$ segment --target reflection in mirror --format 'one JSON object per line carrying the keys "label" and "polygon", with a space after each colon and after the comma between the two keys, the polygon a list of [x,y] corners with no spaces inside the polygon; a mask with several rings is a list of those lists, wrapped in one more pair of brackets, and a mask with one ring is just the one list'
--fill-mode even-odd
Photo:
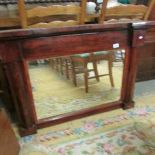
{"label": "reflection in mirror", "polygon": [[124,49],[119,51],[103,51],[91,53],[77,54],[69,56],[57,57],[53,57],[48,59],[32,61],[29,62],[29,71],[32,89],[33,97],[37,114],[37,118],[40,119],[76,111],[85,109],[106,103],[115,101],[119,100],[122,81],[123,65],[124,58],[125,54]]}

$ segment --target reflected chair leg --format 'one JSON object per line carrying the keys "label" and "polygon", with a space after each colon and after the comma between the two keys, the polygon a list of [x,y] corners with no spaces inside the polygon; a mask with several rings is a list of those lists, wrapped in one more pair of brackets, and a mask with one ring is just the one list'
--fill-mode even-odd
{"label": "reflected chair leg", "polygon": [[71,60],[71,67],[72,73],[73,83],[76,87],[77,86],[76,73],[74,60]]}
{"label": "reflected chair leg", "polygon": [[68,58],[65,58],[65,70],[67,79],[69,79],[69,69],[68,62]]}
{"label": "reflected chair leg", "polygon": [[114,87],[114,83],[112,69],[112,58],[110,54],[108,62],[109,75],[111,86]]}
{"label": "reflected chair leg", "polygon": [[113,63],[115,60],[115,52],[113,51],[111,51],[111,56],[112,66],[113,68]]}
{"label": "reflected chair leg", "polygon": [[85,92],[88,93],[88,73],[87,62],[84,62],[84,74],[85,88]]}
{"label": "reflected chair leg", "polygon": [[60,64],[60,71],[63,76],[63,64],[64,58],[59,58]]}
{"label": "reflected chair leg", "polygon": [[122,50],[121,51],[121,58],[124,65],[124,56]]}
{"label": "reflected chair leg", "polygon": [[93,61],[93,66],[95,74],[95,77],[98,82],[100,81],[98,72],[97,65],[97,61]]}
{"label": "reflected chair leg", "polygon": [[55,68],[58,72],[59,70],[59,58],[56,58],[55,63]]}
{"label": "reflected chair leg", "polygon": [[53,70],[54,68],[54,59],[50,58],[52,59],[49,59],[49,64],[52,68]]}

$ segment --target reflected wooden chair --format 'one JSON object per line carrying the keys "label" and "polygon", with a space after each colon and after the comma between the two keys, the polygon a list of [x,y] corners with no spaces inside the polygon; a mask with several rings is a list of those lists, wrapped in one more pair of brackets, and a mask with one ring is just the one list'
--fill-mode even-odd
{"label": "reflected wooden chair", "polygon": [[[84,73],[84,80],[85,88],[85,92],[88,93],[88,79],[97,78],[95,79],[99,82],[100,81],[100,77],[105,76],[109,76],[110,80],[111,86],[114,87],[114,83],[112,71],[112,66],[113,54],[109,51],[98,51],[100,52],[87,53],[83,54],[79,54],[71,56],[72,67],[73,75],[73,82],[76,87],[77,85],[77,74]],[[97,66],[99,61],[103,61],[101,60],[106,60],[108,63],[108,73],[104,74],[99,74],[98,68]],[[93,64],[93,68],[91,69],[89,69],[88,64],[91,63]],[[81,63],[82,67],[77,68],[76,63]],[[90,71],[94,71],[94,76],[89,76],[89,72],[92,72]]]}

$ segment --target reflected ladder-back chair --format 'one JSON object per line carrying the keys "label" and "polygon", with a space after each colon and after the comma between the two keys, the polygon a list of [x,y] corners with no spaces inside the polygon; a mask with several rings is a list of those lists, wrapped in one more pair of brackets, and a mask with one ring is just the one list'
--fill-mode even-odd
{"label": "reflected ladder-back chair", "polygon": [[[73,77],[73,82],[76,87],[77,85],[77,76],[75,75],[82,73],[84,74],[85,92],[88,93],[88,79],[96,78],[97,81],[100,81],[99,77],[104,76],[109,76],[110,80],[111,86],[114,87],[114,83],[112,71],[112,66],[113,54],[111,52],[103,51],[98,51],[100,52],[96,52],[80,54],[72,55],[71,58],[72,65]],[[100,75],[98,71],[97,65],[100,60],[106,60],[108,63],[108,72],[109,73]],[[102,6],[102,8],[100,16],[98,21],[99,23],[103,23],[102,20],[103,22],[105,18],[105,14],[107,3],[108,0],[104,0]],[[88,67],[88,63],[92,63],[93,65],[93,69],[89,69]],[[94,76],[89,77],[89,72],[92,72],[90,71],[94,71]],[[77,63],[81,63],[81,64],[80,68],[77,69],[76,65]]]}

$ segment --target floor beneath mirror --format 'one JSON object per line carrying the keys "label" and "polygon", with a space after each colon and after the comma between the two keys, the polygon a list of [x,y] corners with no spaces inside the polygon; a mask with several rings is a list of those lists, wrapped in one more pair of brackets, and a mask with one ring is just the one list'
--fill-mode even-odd
{"label": "floor beneath mirror", "polygon": [[152,94],[144,96],[136,96],[136,104],[134,108],[127,110],[123,110],[121,109],[95,115],[77,120],[72,121],[58,125],[38,130],[38,133],[35,135],[27,136],[23,138],[19,137],[19,141],[21,145],[21,150],[20,155],[77,155],[75,154],[84,155],[104,155],[102,154],[109,155],[107,154],[114,155],[155,155],[155,138],[154,134],[155,130],[155,96]]}

